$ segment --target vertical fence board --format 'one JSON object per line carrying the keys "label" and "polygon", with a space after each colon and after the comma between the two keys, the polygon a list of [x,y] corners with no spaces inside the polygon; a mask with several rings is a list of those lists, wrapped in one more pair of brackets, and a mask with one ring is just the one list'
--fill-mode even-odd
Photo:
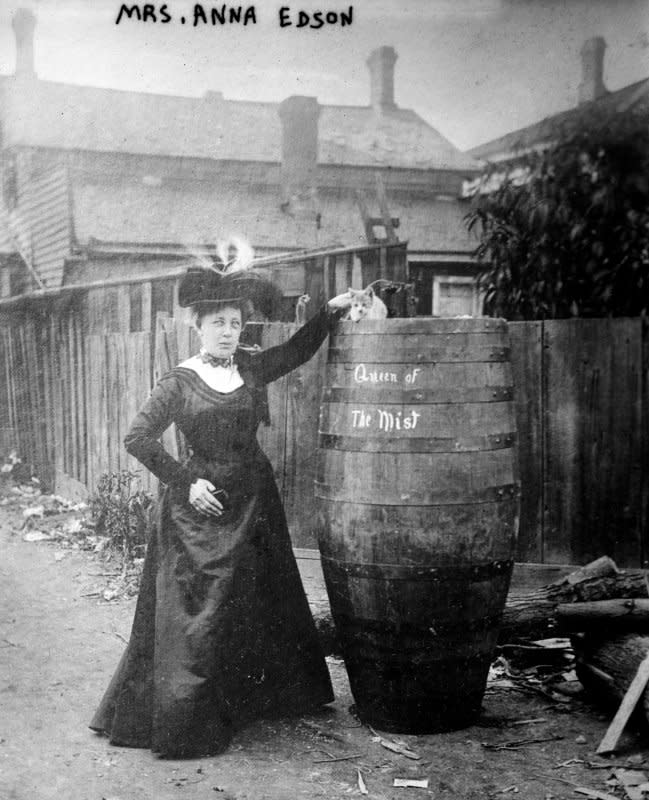
{"label": "vertical fence board", "polygon": [[[122,429],[124,435],[138,411],[146,399],[150,391],[151,385],[150,342],[151,337],[149,331],[130,334],[125,352],[126,359],[125,370],[127,384],[125,418]],[[155,480],[149,471],[134,458],[125,454],[125,468],[139,473],[141,486],[152,493],[155,488]]]}
{"label": "vertical fence board", "polygon": [[541,563],[543,559],[543,443],[541,375],[542,353],[542,321],[509,323],[511,358],[519,445],[518,450],[521,487],[521,509],[517,553],[518,559]]}
{"label": "vertical fence board", "polygon": [[[175,337],[175,322],[164,313],[157,313],[156,318],[156,325],[153,372],[154,383],[158,380],[178,363],[178,349]],[[163,435],[161,440],[164,446],[174,458],[179,458],[179,438],[176,433],[173,424]]]}
{"label": "vertical fence board", "polygon": [[112,335],[106,336],[106,396],[107,436],[107,466],[111,472],[121,470],[122,454],[120,422],[124,414],[125,382],[123,374],[124,356],[122,335]]}
{"label": "vertical fence board", "polygon": [[649,323],[645,318],[642,325],[642,334],[641,355],[642,359],[641,392],[641,461],[642,471],[641,475],[640,514],[641,548],[642,548],[641,563],[643,568],[649,568]]}
{"label": "vertical fence board", "polygon": [[544,526],[545,561],[580,563],[605,553],[621,564],[639,563],[641,555],[639,507],[642,457],[638,433],[641,425],[641,320],[549,320],[544,327],[544,382],[545,406],[546,518]]}
{"label": "vertical fence board", "polygon": [[106,395],[106,344],[105,337],[92,335],[88,337],[86,352],[86,393],[88,398],[89,418],[92,422],[88,425],[88,463],[89,471],[92,477],[89,489],[94,489],[101,474],[107,470],[108,446]]}
{"label": "vertical fence board", "polygon": [[65,410],[63,401],[62,386],[61,354],[60,347],[61,340],[59,323],[55,316],[50,317],[49,332],[51,375],[52,402],[54,441],[54,464],[55,474],[64,472],[64,447],[63,436],[64,424],[63,417]]}
{"label": "vertical fence board", "polygon": [[122,333],[129,333],[131,325],[131,312],[130,303],[131,305],[130,289],[129,285],[120,285],[116,291],[116,320],[117,324],[116,331]]}
{"label": "vertical fence board", "polygon": [[56,446],[55,435],[55,414],[53,404],[52,346],[50,338],[50,328],[43,324],[39,329],[39,340],[38,349],[42,367],[44,402],[44,418],[45,424],[44,428],[47,459],[53,477],[54,473]]}
{"label": "vertical fence board", "polygon": [[74,319],[74,325],[73,330],[74,338],[75,360],[78,372],[72,377],[77,393],[77,410],[78,432],[77,439],[78,461],[78,472],[73,477],[83,484],[87,484],[87,430],[88,426],[85,391],[85,366],[83,325],[81,317],[77,314]]}
{"label": "vertical fence board", "polygon": [[294,547],[317,548],[315,517],[317,512],[315,502],[314,485],[317,453],[319,410],[327,359],[327,347],[323,346],[311,360],[287,376],[287,390],[284,489],[285,506],[292,542]]}
{"label": "vertical fence board", "polygon": [[78,460],[80,431],[77,387],[78,365],[76,359],[77,354],[75,345],[74,326],[74,318],[69,314],[65,331],[67,358],[66,382],[67,400],[66,408],[68,421],[68,439],[69,459],[66,470],[67,474],[76,477],[79,473],[79,458]]}
{"label": "vertical fence board", "polygon": [[[284,377],[268,385],[268,400],[271,425],[266,427],[262,422],[258,432],[258,439],[262,448],[271,462],[282,499],[285,503],[286,440],[288,387],[288,378]],[[292,324],[275,323],[263,326],[261,346],[265,349],[281,343],[287,340],[295,328]]]}

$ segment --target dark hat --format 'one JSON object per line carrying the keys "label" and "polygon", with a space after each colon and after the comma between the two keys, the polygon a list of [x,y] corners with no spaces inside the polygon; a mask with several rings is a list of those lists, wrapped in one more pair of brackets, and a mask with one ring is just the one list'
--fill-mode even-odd
{"label": "dark hat", "polygon": [[195,306],[204,303],[227,302],[239,303],[246,301],[250,302],[256,311],[271,319],[279,315],[282,296],[281,290],[265,277],[250,269],[226,272],[204,267],[190,267],[180,281],[178,301],[181,307]]}

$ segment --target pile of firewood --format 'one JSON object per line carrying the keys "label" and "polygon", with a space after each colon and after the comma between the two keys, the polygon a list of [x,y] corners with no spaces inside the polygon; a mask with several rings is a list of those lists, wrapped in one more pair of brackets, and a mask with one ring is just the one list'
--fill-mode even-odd
{"label": "pile of firewood", "polygon": [[575,668],[579,680],[590,695],[599,702],[618,710],[615,718],[622,727],[634,709],[649,721],[649,572],[642,570],[619,570],[610,558],[602,557],[556,582],[533,591],[522,593],[511,592],[508,598],[499,639],[501,644],[541,638],[549,635],[569,636],[576,658]]}

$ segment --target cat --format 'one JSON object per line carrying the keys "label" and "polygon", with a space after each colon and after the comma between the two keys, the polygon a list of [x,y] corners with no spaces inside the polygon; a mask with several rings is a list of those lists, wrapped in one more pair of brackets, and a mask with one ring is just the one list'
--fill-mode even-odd
{"label": "cat", "polygon": [[351,307],[343,318],[356,322],[362,319],[385,319],[388,315],[388,309],[384,302],[380,299],[371,286],[363,290],[358,290],[350,287],[347,294],[351,297]]}

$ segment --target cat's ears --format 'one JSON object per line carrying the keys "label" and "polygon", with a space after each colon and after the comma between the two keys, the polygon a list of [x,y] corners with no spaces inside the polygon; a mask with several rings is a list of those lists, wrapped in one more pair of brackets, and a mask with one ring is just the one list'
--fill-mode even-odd
{"label": "cat's ears", "polygon": [[[374,295],[373,287],[372,286],[368,286],[365,290],[363,290],[364,293],[371,297]],[[360,293],[361,290],[355,290],[351,287],[348,287],[348,294],[352,296],[356,293]]]}

